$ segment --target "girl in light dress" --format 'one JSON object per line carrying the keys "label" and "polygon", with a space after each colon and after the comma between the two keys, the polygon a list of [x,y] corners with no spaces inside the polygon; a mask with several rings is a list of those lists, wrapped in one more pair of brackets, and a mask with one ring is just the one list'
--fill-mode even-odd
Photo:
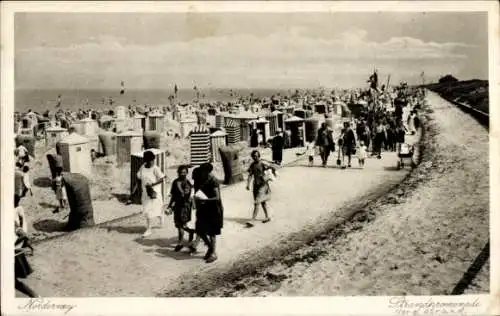
{"label": "girl in light dress", "polygon": [[414,122],[415,115],[413,111],[411,111],[408,116],[407,122],[408,130],[411,135],[414,135],[416,132],[416,130]]}
{"label": "girl in light dress", "polygon": [[363,141],[360,141],[360,144],[358,150],[358,156],[359,166],[362,168],[364,168],[365,164],[365,160],[367,159],[367,148]]}
{"label": "girl in light dress", "polygon": [[56,171],[56,175],[53,181],[53,188],[55,192],[56,196],[56,198],[59,202],[59,207],[52,213],[58,213],[60,208],[65,210],[67,203],[67,197],[66,190],[64,184],[64,180],[62,176],[62,168],[57,166]]}
{"label": "girl in light dress", "polygon": [[315,151],[316,149],[314,145],[314,143],[308,142],[306,146],[306,155],[308,156],[309,166],[313,166],[314,162]]}
{"label": "girl in light dress", "polygon": [[158,166],[154,164],[155,157],[154,153],[150,151],[146,151],[143,157],[144,163],[137,173],[137,177],[141,182],[142,189],[141,202],[146,220],[146,230],[142,236],[147,237],[152,234],[152,221],[154,218],[158,218],[160,222],[160,227],[163,227],[164,218],[162,213],[163,203],[163,198],[161,190],[161,184],[163,183],[165,176]]}
{"label": "girl in light dress", "polygon": [[250,186],[253,178],[253,186],[254,208],[251,221],[246,222],[246,226],[249,228],[253,227],[259,211],[259,206],[261,206],[264,212],[265,218],[262,222],[267,223],[271,221],[271,219],[269,215],[267,202],[271,199],[271,189],[269,184],[269,180],[266,179],[266,171],[271,170],[274,176],[276,175],[276,166],[268,163],[261,160],[260,152],[258,150],[254,150],[251,154],[253,161],[248,170],[248,176],[246,189],[250,191]]}

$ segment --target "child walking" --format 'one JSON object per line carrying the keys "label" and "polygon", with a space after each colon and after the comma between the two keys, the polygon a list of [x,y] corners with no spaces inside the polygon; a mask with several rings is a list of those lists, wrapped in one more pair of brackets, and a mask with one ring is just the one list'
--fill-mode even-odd
{"label": "child walking", "polygon": [[53,213],[58,213],[60,208],[64,209],[66,208],[67,200],[66,190],[64,186],[64,180],[62,176],[62,171],[63,171],[61,167],[57,167],[56,170],[56,175],[53,181],[53,188],[55,192],[57,200],[59,201],[59,207],[56,208]]}
{"label": "child walking", "polygon": [[314,163],[315,147],[313,143],[309,142],[306,147],[306,154],[308,155],[309,165],[309,166],[313,166]]}
{"label": "child walking", "polygon": [[363,141],[360,141],[359,149],[358,154],[359,166],[364,169],[365,163],[365,161],[367,157],[367,148]]}

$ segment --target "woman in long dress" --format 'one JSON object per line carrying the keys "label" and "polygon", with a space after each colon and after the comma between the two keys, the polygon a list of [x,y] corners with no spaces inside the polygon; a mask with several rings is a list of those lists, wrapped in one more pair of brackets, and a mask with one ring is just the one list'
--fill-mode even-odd
{"label": "woman in long dress", "polygon": [[163,227],[163,217],[162,213],[163,203],[163,198],[161,190],[161,184],[163,183],[165,176],[158,166],[154,165],[155,155],[150,151],[146,151],[143,158],[144,163],[137,173],[137,177],[141,182],[142,189],[141,202],[146,220],[146,230],[143,235],[143,237],[149,237],[152,233],[152,222],[153,218],[158,218],[160,222],[160,226]]}
{"label": "woman in long dress", "polygon": [[216,236],[221,234],[221,230],[223,227],[223,207],[220,194],[220,187],[217,179],[211,174],[213,167],[210,163],[206,163],[193,171],[193,175],[195,191],[196,207],[196,233],[204,242],[207,246],[208,250],[204,258],[207,264],[217,260],[216,249]]}
{"label": "woman in long dress", "polygon": [[[184,246],[183,242],[184,236],[184,231],[189,232],[189,242],[193,242],[194,231],[186,226],[191,220],[192,206],[192,196],[193,186],[187,178],[188,171],[188,167],[183,165],[177,169],[178,177],[172,182],[171,191],[170,189],[171,198],[167,208],[173,211],[174,217],[174,222],[175,226],[178,230],[178,243],[175,249],[176,252],[180,251]],[[193,251],[192,246],[190,246],[190,250]]]}
{"label": "woman in long dress", "polygon": [[284,140],[282,132],[282,130],[278,128],[277,135],[273,137],[272,144],[272,159],[275,164],[280,165],[283,159]]}
{"label": "woman in long dress", "polygon": [[262,206],[264,212],[265,218],[262,222],[265,223],[269,222],[271,219],[268,212],[267,203],[270,199],[271,195],[271,190],[267,179],[266,178],[266,171],[271,169],[274,175],[276,169],[275,167],[260,160],[260,154],[258,150],[254,150],[251,155],[253,160],[252,164],[248,168],[247,190],[250,190],[250,184],[253,178],[253,187],[254,207],[253,211],[252,220],[246,223],[247,228],[253,227],[259,210],[259,206]]}

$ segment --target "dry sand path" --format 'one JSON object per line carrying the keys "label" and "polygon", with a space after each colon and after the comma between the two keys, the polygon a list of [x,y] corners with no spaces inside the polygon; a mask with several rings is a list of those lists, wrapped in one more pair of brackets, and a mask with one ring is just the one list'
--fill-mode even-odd
{"label": "dry sand path", "polygon": [[382,160],[369,159],[364,170],[355,168],[344,170],[334,167],[336,154],[330,158],[330,168],[307,167],[307,163],[302,161],[291,167],[280,169],[278,180],[272,184],[273,196],[271,203],[273,222],[258,225],[251,229],[244,228],[243,223],[250,215],[252,204],[251,193],[245,190],[245,184],[241,183],[225,188],[222,192],[225,214],[223,233],[218,240],[218,252],[219,260],[208,265],[201,259],[206,248],[200,246],[200,255],[191,257],[184,253],[173,253],[176,236],[171,217],[167,219],[167,226],[157,230],[154,235],[142,240],[140,236],[144,229],[144,222],[140,216],[127,219],[110,225],[106,228],[95,228],[79,231],[60,238],[46,241],[37,246],[36,254],[32,261],[37,270],[28,281],[42,296],[50,297],[127,296],[154,296],[174,287],[184,275],[227,270],[248,253],[257,253],[267,247],[280,247],[291,240],[291,234],[299,232],[306,228],[315,230],[315,223],[330,220],[339,210],[364,196],[386,190],[401,181],[409,170],[395,171],[397,159],[395,153],[385,153]]}
{"label": "dry sand path", "polygon": [[[428,97],[438,129],[436,137],[437,152],[430,166],[430,180],[413,191],[404,203],[396,205],[383,205],[376,207],[376,220],[354,227],[345,227],[345,233],[337,238],[328,239],[302,249],[289,257],[300,257],[315,250],[324,252],[319,258],[297,262],[291,266],[287,266],[288,257],[259,273],[260,277],[245,278],[235,287],[230,286],[213,291],[207,295],[256,296],[389,295],[442,295],[449,294],[489,240],[489,227],[488,131],[468,115],[430,91]],[[486,263],[473,283],[467,290],[467,294],[489,293],[489,263]],[[281,281],[271,287],[266,275],[280,276]]]}
{"label": "dry sand path", "polygon": [[[55,149],[48,149],[30,164],[32,168],[31,174],[34,184],[32,189],[33,196],[28,195],[21,202],[28,215],[28,230],[35,241],[42,241],[48,238],[58,237],[67,234],[63,229],[67,221],[68,210],[64,210],[57,213],[52,212],[58,205],[55,195],[50,186],[51,180],[51,175],[46,154],[55,154]],[[114,163],[117,156],[103,157],[91,166],[96,179],[90,179],[91,194],[94,213],[94,221],[96,225],[138,214],[142,210],[140,205],[124,205],[123,201],[119,202],[118,195],[121,199],[129,194],[129,181],[130,163],[117,167]],[[285,165],[304,158],[295,154],[304,152],[303,148],[285,150],[283,160]],[[167,167],[167,186],[176,177],[176,165]],[[223,172],[221,164],[216,164],[214,174],[219,178],[223,179]],[[260,149],[263,159],[271,160],[271,149]]]}

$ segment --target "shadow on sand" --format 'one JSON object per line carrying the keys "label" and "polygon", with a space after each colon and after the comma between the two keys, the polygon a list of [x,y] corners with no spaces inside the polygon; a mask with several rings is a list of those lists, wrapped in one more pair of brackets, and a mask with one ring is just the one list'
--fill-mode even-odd
{"label": "shadow on sand", "polygon": [[55,209],[59,207],[59,205],[47,203],[45,202],[40,202],[39,205],[44,208],[49,209]]}
{"label": "shadow on sand", "polygon": [[140,237],[133,240],[137,243],[147,247],[153,247],[153,249],[145,249],[145,252],[151,253],[152,252],[156,252],[156,255],[160,257],[167,257],[172,258],[176,260],[200,259],[204,254],[200,252],[194,255],[190,255],[187,251],[186,247],[179,252],[175,252],[174,249],[177,244],[177,237],[163,238],[144,238]]}
{"label": "shadow on sand", "polygon": [[157,255],[159,257],[168,257],[177,260],[185,260],[196,259],[201,260],[204,255],[204,253],[200,252],[194,255],[189,255],[191,254],[187,253],[185,249],[184,249],[179,252],[175,252],[172,247],[172,249],[166,249],[158,248],[160,249],[156,249]]}
{"label": "shadow on sand", "polygon": [[130,197],[130,195],[129,194],[119,193],[112,193],[112,194],[118,201],[119,202],[126,205],[131,204]]}
{"label": "shadow on sand", "polygon": [[47,219],[45,220],[41,220],[37,222],[33,223],[33,226],[36,230],[49,233],[58,232],[64,232],[68,231],[66,228],[67,223],[66,222],[62,222],[55,220],[51,219]]}
{"label": "shadow on sand", "polygon": [[50,188],[52,185],[52,181],[50,178],[46,177],[38,177],[40,178],[34,179],[33,184],[38,187],[43,188]]}
{"label": "shadow on sand", "polygon": [[249,218],[236,218],[226,217],[225,216],[224,221],[234,222],[239,224],[244,225],[251,219]]}
{"label": "shadow on sand", "polygon": [[389,171],[399,171],[403,170],[401,169],[396,166],[388,166],[384,167],[384,170]]}
{"label": "shadow on sand", "polygon": [[299,164],[295,165],[291,165],[286,167],[289,168],[312,168],[329,169],[348,170],[352,169],[357,170],[362,170],[364,169],[356,165],[352,165],[352,167],[347,167],[343,168],[340,166],[335,165],[337,164],[330,164],[324,167],[321,165],[314,165],[310,166],[307,164]]}
{"label": "shadow on sand", "polygon": [[116,232],[124,234],[140,234],[144,233],[145,229],[145,227],[143,226],[111,226],[107,227],[103,227],[109,232]]}

